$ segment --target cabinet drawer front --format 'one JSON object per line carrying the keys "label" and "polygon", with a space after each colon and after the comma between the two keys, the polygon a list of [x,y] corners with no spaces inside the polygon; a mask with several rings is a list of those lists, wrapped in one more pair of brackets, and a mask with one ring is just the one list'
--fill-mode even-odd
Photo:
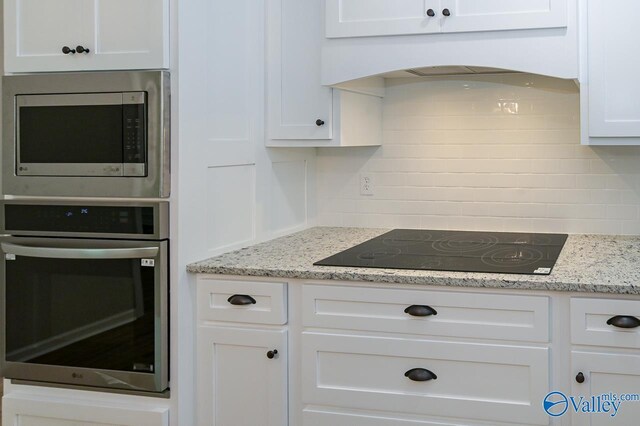
{"label": "cabinet drawer front", "polygon": [[[280,283],[243,281],[232,281],[207,278],[199,278],[197,286],[197,316],[199,320],[212,321],[222,321],[281,325],[287,323],[286,283]],[[240,296],[240,301],[252,300],[256,302],[242,305],[234,305],[228,300],[233,296]],[[247,300],[246,296],[252,298]]]}
{"label": "cabinet drawer front", "polygon": [[[416,419],[393,417],[374,412],[369,413],[365,412],[351,413],[347,413],[335,412],[328,410],[313,408],[308,408],[303,410],[303,422],[304,426],[324,426],[328,425],[335,426],[430,426],[461,426],[462,424],[458,421],[417,420]],[[466,423],[465,421],[464,425],[474,425],[477,423]],[[482,423],[483,426],[487,423]]]}
{"label": "cabinet drawer front", "polygon": [[[517,422],[526,418],[529,424],[548,425],[549,418],[540,405],[549,388],[549,354],[547,348],[499,345],[487,345],[436,341],[395,339],[305,332],[303,336],[303,399],[305,403],[439,416],[460,416],[463,412],[476,419]],[[426,369],[435,374],[438,379],[425,381],[413,381],[404,375],[414,368]]]}
{"label": "cabinet drawer front", "polygon": [[[374,411],[362,411],[352,412],[348,410],[343,411],[339,409],[320,407],[308,407],[303,410],[303,426],[325,426],[329,425],[334,426],[490,426],[521,426],[525,423],[498,423],[494,421],[490,423],[483,421],[467,420],[461,421],[456,419],[446,420],[433,420],[427,417],[405,416],[398,413],[382,413]],[[526,421],[526,418],[520,421]]]}
{"label": "cabinet drawer front", "polygon": [[640,300],[614,300],[602,299],[572,298],[571,303],[571,340],[573,344],[620,347],[625,348],[640,348],[640,327],[630,328],[620,328],[606,323],[611,319],[617,316],[625,316],[640,319]]}
{"label": "cabinet drawer front", "polygon": [[[365,288],[316,285],[305,285],[303,289],[303,318],[304,326],[427,335],[545,342],[549,342],[549,302],[546,296],[517,296],[486,294],[445,292],[414,290]],[[413,305],[432,307],[438,314],[420,317],[405,313],[405,309]]]}

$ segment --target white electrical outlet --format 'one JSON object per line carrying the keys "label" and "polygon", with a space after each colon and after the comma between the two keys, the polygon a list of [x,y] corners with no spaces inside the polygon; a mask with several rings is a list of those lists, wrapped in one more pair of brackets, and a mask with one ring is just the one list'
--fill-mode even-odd
{"label": "white electrical outlet", "polygon": [[362,173],[360,176],[360,195],[374,195],[374,185],[373,178],[372,174],[368,173]]}

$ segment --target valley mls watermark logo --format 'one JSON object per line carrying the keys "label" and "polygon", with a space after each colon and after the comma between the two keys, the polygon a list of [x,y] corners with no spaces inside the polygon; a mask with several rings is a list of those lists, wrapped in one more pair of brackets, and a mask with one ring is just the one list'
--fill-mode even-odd
{"label": "valley mls watermark logo", "polygon": [[549,415],[553,417],[557,417],[561,416],[567,412],[568,408],[568,399],[563,393],[559,392],[551,392],[544,398],[543,405],[544,409]]}
{"label": "valley mls watermark logo", "polygon": [[567,396],[563,393],[558,391],[553,391],[546,395],[543,401],[543,407],[548,416],[557,417],[564,415],[569,409],[578,414],[606,414],[612,417],[616,416],[623,402],[640,402],[640,394],[623,394],[607,393],[590,397],[578,396]]}

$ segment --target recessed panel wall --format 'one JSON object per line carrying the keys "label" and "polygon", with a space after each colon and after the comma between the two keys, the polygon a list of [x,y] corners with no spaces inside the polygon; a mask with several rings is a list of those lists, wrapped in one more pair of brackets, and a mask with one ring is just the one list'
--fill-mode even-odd
{"label": "recessed panel wall", "polygon": [[207,212],[206,217],[207,227],[206,232],[207,246],[210,251],[252,240],[254,236],[255,190],[255,165],[252,164],[210,167],[207,172]]}

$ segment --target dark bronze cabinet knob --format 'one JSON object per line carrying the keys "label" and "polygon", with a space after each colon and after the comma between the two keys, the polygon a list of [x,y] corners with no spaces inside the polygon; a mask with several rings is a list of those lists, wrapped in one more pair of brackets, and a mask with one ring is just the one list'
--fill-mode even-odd
{"label": "dark bronze cabinet knob", "polygon": [[576,379],[575,377],[577,383],[584,383],[585,379],[584,373],[580,372],[576,375]]}
{"label": "dark bronze cabinet knob", "polygon": [[430,17],[434,17],[435,15],[435,11],[432,9],[428,9],[426,13],[426,15]]}
{"label": "dark bronze cabinet knob", "polygon": [[445,8],[444,10],[443,8],[442,14],[447,17],[451,15],[451,13],[449,9]]}
{"label": "dark bronze cabinet knob", "polygon": [[268,359],[272,359],[276,357],[278,355],[278,351],[275,349],[267,352],[267,357]]}
{"label": "dark bronze cabinet knob", "polygon": [[318,127],[322,126],[326,123],[323,120],[319,119],[317,119],[315,123]]}
{"label": "dark bronze cabinet knob", "polygon": [[69,48],[68,46],[63,46],[62,49],[62,53],[66,55],[71,54],[75,54],[77,50]]}
{"label": "dark bronze cabinet knob", "polygon": [[90,50],[89,48],[85,48],[81,45],[78,45],[75,50],[76,50],[76,52],[81,54],[83,53],[87,54],[91,51]]}

